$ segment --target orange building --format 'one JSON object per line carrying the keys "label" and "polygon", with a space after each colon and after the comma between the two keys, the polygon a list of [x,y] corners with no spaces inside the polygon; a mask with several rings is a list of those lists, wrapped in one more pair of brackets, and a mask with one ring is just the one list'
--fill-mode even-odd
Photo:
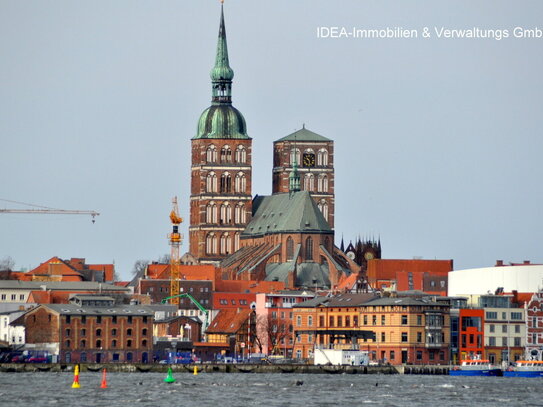
{"label": "orange building", "polygon": [[481,309],[459,309],[459,346],[460,360],[471,359],[477,357],[481,358],[484,353],[484,309],[480,308]]}
{"label": "orange building", "polygon": [[381,290],[393,287],[397,291],[419,290],[430,294],[446,296],[448,288],[448,273],[453,270],[453,260],[426,260],[370,259],[367,268],[367,277],[369,285],[374,289]]}
{"label": "orange building", "polygon": [[74,282],[81,281],[112,282],[115,274],[114,264],[86,264],[85,258],[72,258],[67,261],[55,256],[26,273],[17,273],[16,275],[20,280],[27,281],[70,281]]}

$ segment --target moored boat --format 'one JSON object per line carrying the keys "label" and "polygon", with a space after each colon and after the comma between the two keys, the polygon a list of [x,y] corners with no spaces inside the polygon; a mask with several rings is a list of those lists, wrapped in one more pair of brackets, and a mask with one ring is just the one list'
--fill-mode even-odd
{"label": "moored boat", "polygon": [[471,360],[463,360],[460,365],[455,367],[449,371],[449,375],[454,376],[501,376],[502,372],[500,368],[494,367],[488,360],[476,359]]}
{"label": "moored boat", "polygon": [[516,362],[514,366],[511,366],[503,372],[503,376],[508,377],[543,377],[543,361],[520,360]]}

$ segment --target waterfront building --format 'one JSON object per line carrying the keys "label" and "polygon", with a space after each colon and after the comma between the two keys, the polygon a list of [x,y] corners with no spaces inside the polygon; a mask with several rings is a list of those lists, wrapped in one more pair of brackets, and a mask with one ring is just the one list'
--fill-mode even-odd
{"label": "waterfront building", "polygon": [[[197,349],[201,345],[197,351],[202,360],[212,360],[220,354],[230,356],[236,358],[243,358],[248,356],[254,344],[256,333],[256,319],[255,312],[250,309],[243,309],[240,308],[236,309],[221,309],[207,330],[207,342],[204,344],[196,344]],[[220,349],[220,353],[210,354],[213,350],[213,345],[217,350]],[[204,355],[202,351],[206,352]]]}
{"label": "waterfront building", "polygon": [[256,338],[253,349],[257,353],[269,355],[282,355],[289,358],[293,356],[294,335],[293,334],[293,308],[295,305],[311,299],[315,297],[315,293],[308,291],[285,291],[287,290],[274,293],[260,293],[256,294],[256,304],[255,308],[256,316]]}
{"label": "waterfront building", "polygon": [[75,296],[69,304],[44,304],[30,310],[13,322],[13,326],[24,325],[26,334],[25,349],[36,352],[46,352],[57,357],[59,362],[67,363],[78,362],[103,363],[112,362],[149,362],[152,354],[153,340],[153,312],[145,307],[130,305],[115,305],[115,298],[104,296]]}
{"label": "waterfront building", "polygon": [[482,359],[484,354],[484,310],[480,308],[469,308],[465,309],[460,309],[458,314],[459,330],[459,362],[468,359]]}
{"label": "waterfront building", "polygon": [[540,289],[539,291],[533,294],[529,301],[527,301],[525,305],[526,317],[526,358],[529,360],[536,360],[543,361],[543,291]]}
{"label": "waterfront building", "polygon": [[[449,286],[448,295],[453,296],[464,296],[470,298],[473,296],[483,295],[489,292],[494,293],[499,289],[503,292],[511,293],[515,291],[521,293],[533,293],[543,280],[543,265],[530,263],[530,261],[525,261],[522,263],[512,263],[508,265],[499,259],[494,267],[490,267],[460,270],[451,271],[449,274]],[[475,306],[477,302],[475,298],[469,302]]]}

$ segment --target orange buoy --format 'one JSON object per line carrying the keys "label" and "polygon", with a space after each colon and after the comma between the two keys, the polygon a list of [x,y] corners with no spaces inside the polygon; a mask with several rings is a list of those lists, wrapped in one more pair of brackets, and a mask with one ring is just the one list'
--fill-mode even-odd
{"label": "orange buoy", "polygon": [[109,387],[107,385],[106,373],[106,369],[104,367],[102,374],[101,388],[105,388]]}

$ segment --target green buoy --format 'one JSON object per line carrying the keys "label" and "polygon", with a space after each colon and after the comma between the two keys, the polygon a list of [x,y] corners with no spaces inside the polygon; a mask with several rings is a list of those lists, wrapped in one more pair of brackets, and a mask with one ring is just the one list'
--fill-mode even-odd
{"label": "green buoy", "polygon": [[173,375],[171,367],[169,367],[167,376],[164,380],[164,382],[169,383],[173,383],[177,380],[173,377]]}

